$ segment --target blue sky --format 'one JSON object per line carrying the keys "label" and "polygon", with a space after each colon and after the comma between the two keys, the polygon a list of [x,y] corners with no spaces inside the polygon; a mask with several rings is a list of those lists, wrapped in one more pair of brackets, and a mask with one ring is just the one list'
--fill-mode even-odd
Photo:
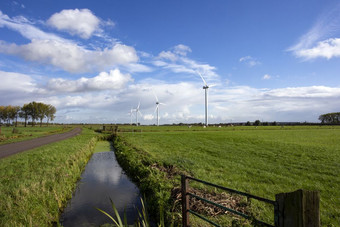
{"label": "blue sky", "polygon": [[0,105],[21,105],[35,100],[55,105],[57,109],[56,122],[117,123],[130,123],[130,110],[140,104],[141,113],[140,120],[142,124],[156,124],[154,92],[164,105],[160,106],[160,123],[204,122],[204,85],[198,73],[202,74],[209,85],[216,85],[209,89],[209,123],[255,121],[305,121],[316,122],[320,114],[339,111],[340,97],[340,3],[336,1],[274,1],[270,0],[252,1],[92,1],[20,1],[0,1]]}

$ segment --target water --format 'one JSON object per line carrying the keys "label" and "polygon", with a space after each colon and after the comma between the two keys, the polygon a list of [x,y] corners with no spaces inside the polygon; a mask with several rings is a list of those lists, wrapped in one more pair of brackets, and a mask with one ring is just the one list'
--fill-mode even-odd
{"label": "water", "polygon": [[122,218],[123,218],[124,208],[128,219],[128,224],[133,224],[138,215],[136,208],[140,209],[140,193],[135,184],[130,181],[116,160],[114,152],[110,151],[111,152],[102,152],[94,154],[88,163],[83,173],[71,200],[70,200],[61,217],[60,222],[64,227],[73,226],[98,226],[107,223],[113,223],[107,216],[95,209],[95,207],[99,208],[107,212],[114,218],[114,212],[110,203],[110,198],[112,199]]}

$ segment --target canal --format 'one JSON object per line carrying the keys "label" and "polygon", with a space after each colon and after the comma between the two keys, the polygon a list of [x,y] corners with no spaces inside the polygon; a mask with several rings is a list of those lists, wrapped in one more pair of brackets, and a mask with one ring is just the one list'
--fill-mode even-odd
{"label": "canal", "polygon": [[61,216],[60,224],[66,227],[71,226],[98,226],[112,222],[108,217],[96,209],[94,208],[99,208],[109,213],[113,217],[115,217],[110,201],[110,197],[123,220],[124,211],[126,213],[129,225],[134,223],[138,215],[137,208],[140,209],[140,193],[137,187],[127,176],[117,161],[112,147],[110,143],[106,141],[101,141],[97,143],[95,152],[89,161],[83,173],[82,174],[72,198],[68,203],[68,204]]}

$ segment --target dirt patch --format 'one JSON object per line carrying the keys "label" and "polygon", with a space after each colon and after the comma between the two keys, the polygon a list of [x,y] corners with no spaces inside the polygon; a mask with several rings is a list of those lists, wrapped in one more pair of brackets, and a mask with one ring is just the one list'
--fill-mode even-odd
{"label": "dirt patch", "polygon": [[175,175],[176,176],[183,174],[183,171],[179,171],[174,165],[162,166],[156,163],[152,163],[154,164],[150,165],[150,168],[159,170],[160,171],[166,173],[166,177],[169,179],[173,179]]}
{"label": "dirt patch", "polygon": [[[245,198],[241,196],[228,193],[224,192],[218,193],[214,192],[210,192],[203,190],[199,189],[189,188],[189,192],[200,197],[214,202],[228,208],[247,214],[249,214],[248,208],[249,204]],[[223,214],[234,214],[224,210],[218,207],[208,203],[202,201],[194,197],[190,197],[189,206],[190,204],[190,209],[198,213],[207,215],[208,216],[215,216]],[[171,197],[175,200],[177,204],[181,204],[182,198],[181,191],[181,187],[174,187],[171,193]]]}
{"label": "dirt patch", "polygon": [[[205,190],[197,189],[190,187],[189,192],[200,197],[211,201],[221,205],[228,208],[250,215],[248,208],[251,203],[243,196],[225,192],[218,193],[216,192],[210,192]],[[198,213],[203,214],[210,216],[215,216],[223,214],[235,215],[230,212],[208,203],[193,197],[190,197],[190,209]],[[149,167],[160,171],[166,173],[166,177],[169,179],[173,179],[176,176],[183,174],[183,172],[179,170],[173,165],[166,166],[162,166],[156,163],[153,164]],[[181,211],[181,204],[182,196],[180,187],[174,187],[171,192],[171,197],[174,201],[174,209]]]}

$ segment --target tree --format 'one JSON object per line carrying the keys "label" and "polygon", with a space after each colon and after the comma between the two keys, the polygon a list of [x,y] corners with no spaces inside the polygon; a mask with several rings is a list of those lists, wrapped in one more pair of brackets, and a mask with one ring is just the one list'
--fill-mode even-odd
{"label": "tree", "polygon": [[254,123],[255,126],[259,126],[261,122],[259,121],[261,120],[256,120]]}
{"label": "tree", "polygon": [[0,124],[1,124],[3,120],[5,123],[4,116],[5,106],[0,106]]}
{"label": "tree", "polygon": [[19,107],[21,106],[13,106],[9,105],[11,106],[7,106],[8,110],[8,117],[13,123],[15,119],[15,127],[17,127],[17,119],[21,108]]}
{"label": "tree", "polygon": [[46,115],[47,115],[48,109],[48,105],[38,102],[40,103],[36,103],[37,107],[37,118],[40,119],[40,127],[42,127],[42,122]]}
{"label": "tree", "polygon": [[19,112],[19,116],[20,118],[24,118],[25,120],[24,128],[25,127],[27,126],[27,121],[29,118],[31,114],[30,113],[31,109],[30,111],[30,107],[29,104],[24,104],[22,108],[21,106],[21,111]]}
{"label": "tree", "polygon": [[39,115],[38,107],[38,103],[34,101],[28,104],[29,112],[30,116],[32,120],[32,128],[35,124],[35,121],[39,119],[38,113]]}
{"label": "tree", "polygon": [[49,120],[53,121],[55,117],[56,109],[54,106],[49,104],[48,106],[47,104],[47,111],[45,117],[46,115],[47,121],[47,125],[48,127]]}
{"label": "tree", "polygon": [[9,113],[10,107],[8,106],[4,106],[3,112],[2,115],[2,119],[4,122],[5,123],[9,124],[9,120],[10,112]]}
{"label": "tree", "polygon": [[340,112],[336,112],[332,113],[329,113],[321,115],[320,115],[318,119],[320,120],[322,124],[339,124],[340,122]]}

